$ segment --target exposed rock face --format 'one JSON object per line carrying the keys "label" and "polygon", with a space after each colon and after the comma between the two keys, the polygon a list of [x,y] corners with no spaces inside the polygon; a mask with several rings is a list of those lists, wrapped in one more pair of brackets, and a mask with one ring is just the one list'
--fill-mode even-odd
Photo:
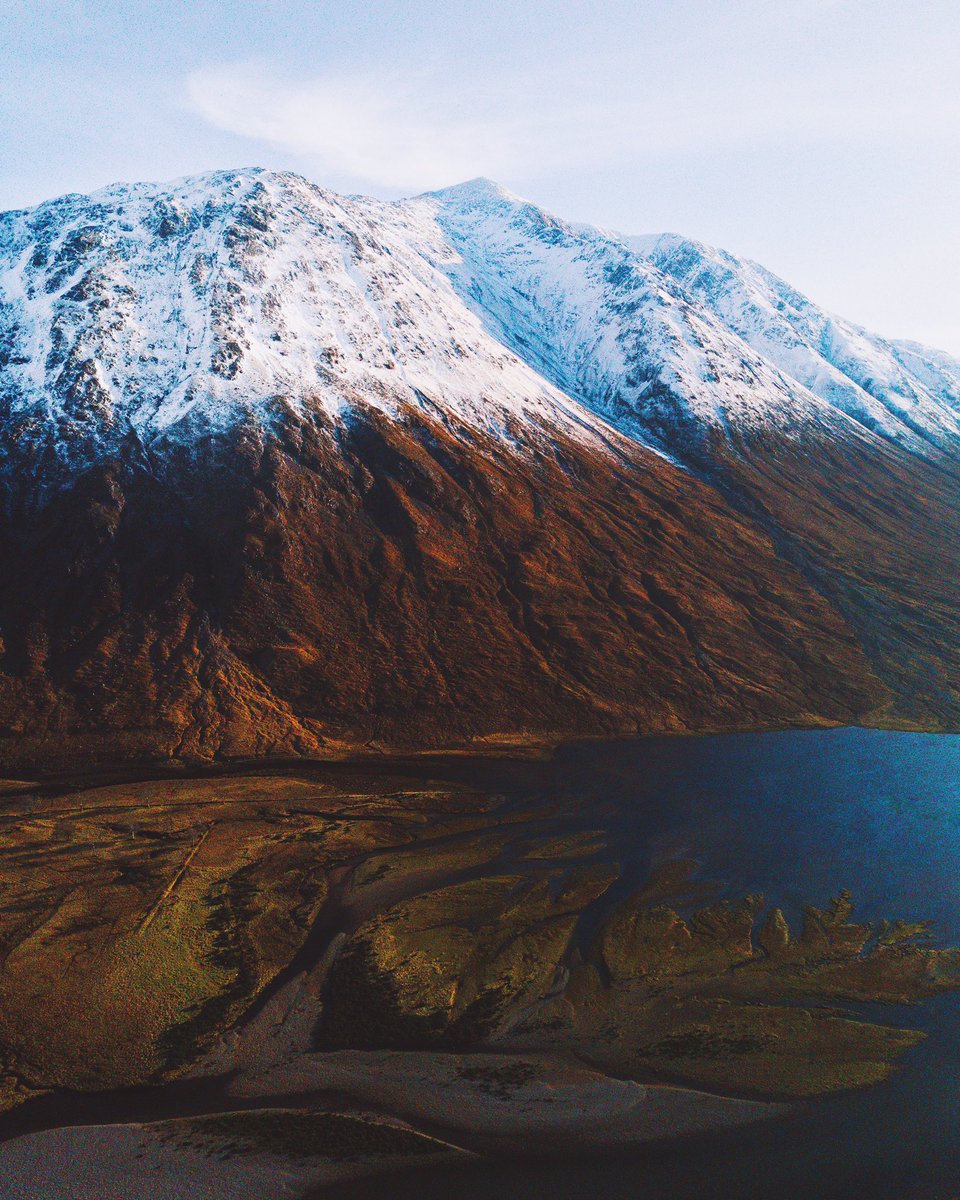
{"label": "exposed rock face", "polygon": [[881,720],[960,726],[960,513],[951,360],[927,356],[912,383],[917,419],[858,420],[846,391],[842,403],[800,384],[725,324],[714,293],[697,301],[675,262],[609,234],[567,226],[485,184],[394,205],[335,197],[292,177],[255,173],[217,175],[167,188],[121,188],[0,217],[0,637],[0,759],[8,765],[56,766],[124,758],[315,754],[366,743],[410,747],[457,745],[476,739]]}

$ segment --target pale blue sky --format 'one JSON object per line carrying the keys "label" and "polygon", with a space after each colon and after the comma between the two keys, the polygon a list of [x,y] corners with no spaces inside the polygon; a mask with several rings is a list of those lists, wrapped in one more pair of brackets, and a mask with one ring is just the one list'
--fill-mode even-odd
{"label": "pale blue sky", "polygon": [[760,260],[825,305],[886,334],[918,338],[960,354],[960,5],[954,0],[714,0],[406,1],[199,0],[0,0],[0,208],[24,206],[67,191],[87,191],[116,180],[163,179],[218,167],[257,165],[293,169],[335,189],[396,197],[484,173],[564,216],[639,233],[673,229]]}

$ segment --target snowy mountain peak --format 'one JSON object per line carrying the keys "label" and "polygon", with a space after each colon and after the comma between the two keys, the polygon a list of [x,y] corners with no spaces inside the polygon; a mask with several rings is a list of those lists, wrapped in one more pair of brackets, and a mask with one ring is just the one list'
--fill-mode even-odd
{"label": "snowy mountain peak", "polygon": [[489,177],[479,176],[454,185],[421,194],[417,199],[435,199],[443,202],[480,205],[505,203],[512,204],[528,203]]}
{"label": "snowy mountain peak", "polygon": [[827,314],[762,267],[674,234],[636,239],[564,221],[483,178],[396,203],[336,195],[294,174],[250,168],[181,179],[170,184],[116,184],[89,196],[69,195],[28,210],[0,214],[0,421],[8,441],[51,444],[60,458],[83,460],[128,436],[146,443],[224,428],[252,415],[265,424],[281,413],[314,412],[333,422],[364,405],[398,416],[413,407],[445,412],[454,423],[510,440],[514,424],[604,438],[611,428],[683,460],[695,445],[735,431],[774,426],[784,434],[812,426],[846,436],[883,436],[922,452],[960,445],[960,364],[945,354],[880,339]]}
{"label": "snowy mountain peak", "polygon": [[943,449],[955,446],[960,433],[960,364],[945,353],[879,337],[842,318],[826,312],[780,278],[758,264],[673,233],[652,238],[625,238],[625,244],[678,283],[695,303],[702,305],[785,375],[874,432],[915,447],[928,443]]}
{"label": "snowy mountain peak", "polygon": [[166,185],[114,186],[88,197],[71,197],[0,217],[0,414],[29,438],[52,433],[63,455],[108,435],[149,441],[173,429],[222,428],[249,413],[310,408],[334,418],[358,404],[397,413],[406,406],[442,405],[465,424],[502,433],[515,417],[575,427],[590,423],[589,413],[568,417],[569,401],[490,335],[458,297],[445,271],[452,254],[436,224],[422,208],[338,197],[297,176],[256,171],[214,173]]}

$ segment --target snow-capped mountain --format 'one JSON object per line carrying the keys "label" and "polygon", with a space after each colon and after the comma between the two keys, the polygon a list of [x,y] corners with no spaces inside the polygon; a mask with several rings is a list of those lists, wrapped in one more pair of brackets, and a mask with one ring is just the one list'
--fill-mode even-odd
{"label": "snow-capped mountain", "polygon": [[65,197],[0,219],[0,760],[10,763],[321,752],[368,742],[419,747],[580,734],[864,720],[960,728],[960,365],[941,352],[878,338],[826,314],[758,266],[676,237],[635,238],[563,221],[483,180],[396,202],[337,196],[293,175],[250,170]]}
{"label": "snow-capped mountain", "polygon": [[734,424],[745,428],[774,423],[787,430],[805,422],[837,424],[836,414],[766,360],[703,305],[694,302],[673,279],[617,236],[587,226],[567,224],[481,179],[425,198],[458,254],[451,272],[459,291],[503,341],[561,389],[627,433],[674,451],[689,438]]}
{"label": "snow-capped mountain", "polygon": [[571,431],[603,423],[682,458],[686,446],[719,429],[827,427],[849,437],[866,428],[909,446],[955,446],[960,440],[960,365],[941,354],[879,339],[823,312],[760,267],[676,237],[629,238],[563,222],[483,179],[397,204],[336,196],[298,177],[255,170],[219,173],[171,185],[117,186],[88,197],[72,196],[0,218],[0,418],[24,437],[55,438],[61,454],[84,456],[131,433],[148,443],[177,428],[223,429],[245,415],[311,408],[336,418],[356,407],[442,409],[469,426],[505,435],[513,419]]}
{"label": "snow-capped mountain", "polygon": [[503,432],[511,417],[536,416],[566,427],[572,424],[569,401],[494,338],[457,296],[444,270],[456,259],[426,205],[401,206],[341,198],[295,177],[254,171],[189,179],[168,189],[149,185],[110,188],[91,197],[69,196],[31,211],[0,217],[0,391],[3,419],[28,421],[36,433],[54,432],[65,455],[97,438],[109,446],[131,431],[147,442],[178,426],[223,429],[248,414],[310,407],[334,418],[359,404],[394,413],[399,404],[428,407],[442,397],[444,407],[469,425]]}

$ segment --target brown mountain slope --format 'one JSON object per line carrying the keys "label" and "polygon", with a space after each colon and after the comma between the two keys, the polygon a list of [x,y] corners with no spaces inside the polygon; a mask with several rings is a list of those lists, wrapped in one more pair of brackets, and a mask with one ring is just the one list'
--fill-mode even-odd
{"label": "brown mountain slope", "polygon": [[[25,467],[8,474],[1,545],[0,755],[6,766],[51,766],[142,757],[322,753],[341,745],[444,746],[495,735],[547,736],[858,720],[891,701],[874,648],[855,625],[862,612],[822,583],[823,557],[797,555],[793,566],[754,517],[741,516],[716,490],[623,439],[607,450],[518,429],[518,452],[414,415],[394,422],[365,409],[336,429],[320,419],[288,420],[268,435],[253,425],[227,439],[172,445],[148,458],[137,446],[38,505]],[[750,474],[751,504],[764,499],[764,467]]]}
{"label": "brown mountain slope", "polygon": [[878,438],[842,440],[814,434],[802,439],[759,438],[733,434],[713,458],[710,471],[732,503],[771,535],[780,553],[797,567],[854,630],[875,671],[892,693],[885,720],[946,730],[960,728],[960,463],[944,454],[918,458]]}

